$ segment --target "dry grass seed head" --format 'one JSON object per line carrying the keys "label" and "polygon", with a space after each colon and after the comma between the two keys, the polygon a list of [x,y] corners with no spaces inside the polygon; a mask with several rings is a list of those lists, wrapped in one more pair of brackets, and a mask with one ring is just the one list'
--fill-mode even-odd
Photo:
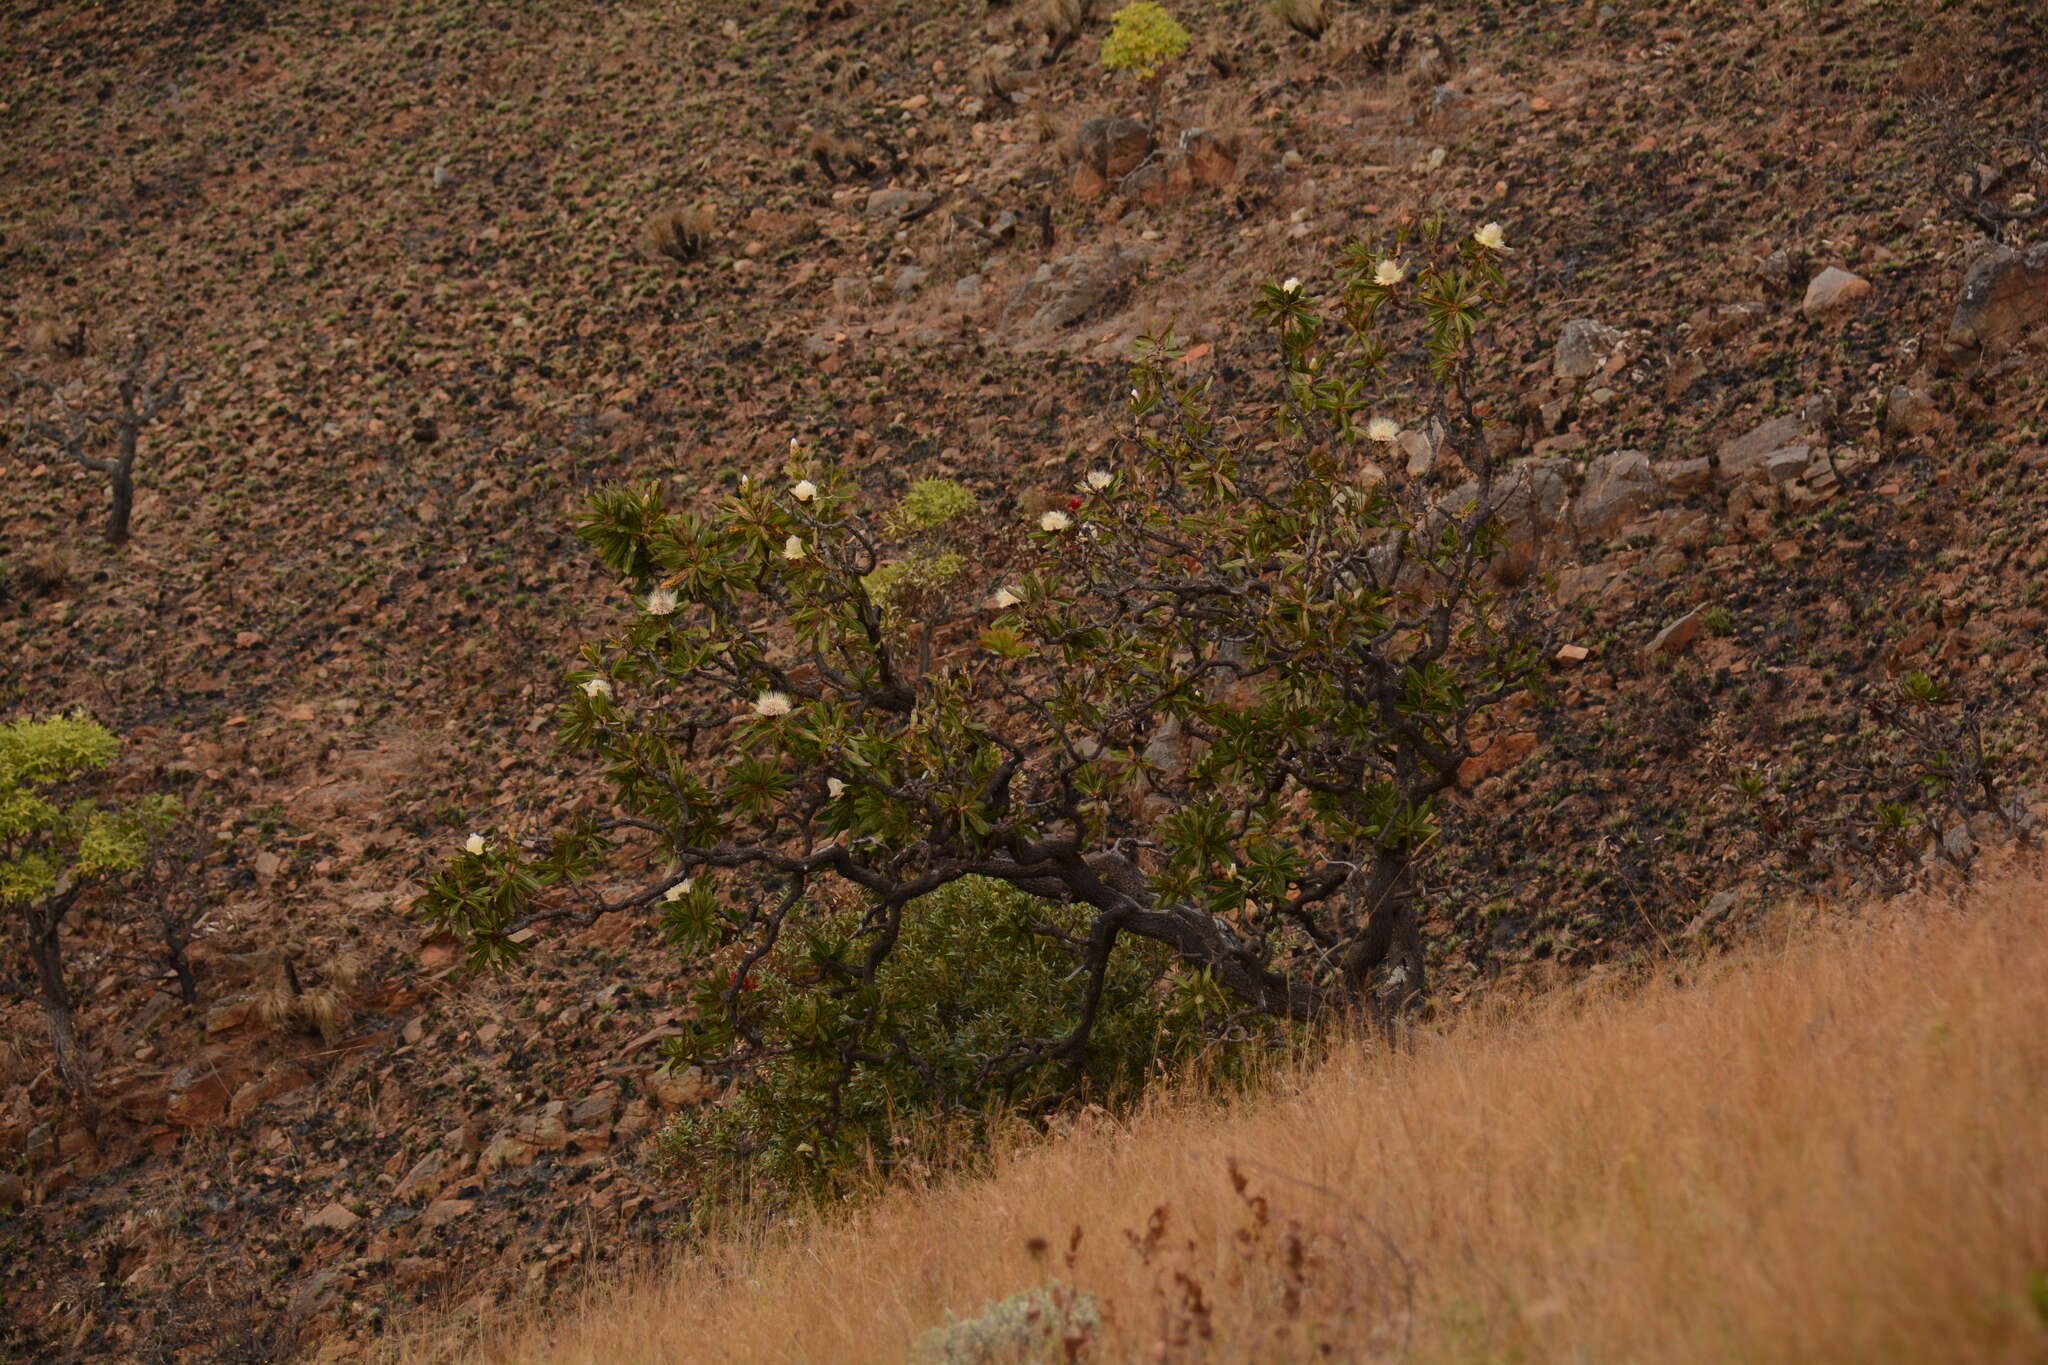
{"label": "dry grass seed head", "polygon": [[1082,0],[1044,0],[1039,12],[1039,27],[1056,48],[1064,47],[1078,35],[1088,13]]}
{"label": "dry grass seed head", "polygon": [[333,1044],[342,1037],[353,1018],[353,1010],[342,993],[330,986],[322,985],[307,991],[300,1001],[307,1022],[317,1030],[325,1042]]}
{"label": "dry grass seed head", "polygon": [[1270,10],[1281,22],[1294,31],[1311,39],[1320,40],[1330,25],[1330,14],[1327,0],[1272,0]]}
{"label": "dry grass seed head", "polygon": [[714,225],[709,209],[701,206],[693,209],[671,209],[658,212],[649,219],[642,231],[641,242],[643,253],[651,259],[657,256],[666,256],[680,263],[687,263],[702,255],[709,243]]}

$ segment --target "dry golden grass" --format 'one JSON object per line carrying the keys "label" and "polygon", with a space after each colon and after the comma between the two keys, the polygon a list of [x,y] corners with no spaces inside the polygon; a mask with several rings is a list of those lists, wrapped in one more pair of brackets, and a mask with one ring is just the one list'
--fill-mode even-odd
{"label": "dry golden grass", "polygon": [[891,1196],[861,1213],[751,1243],[730,1239],[558,1322],[510,1327],[473,1359],[560,1362],[906,1362],[933,1324],[1048,1280],[1093,1293],[1104,1320],[1079,1359],[1110,1361],[1931,1362],[2048,1360],[2048,893],[2037,872],[2011,875],[1959,907],[1922,903],[1848,916],[1823,916],[1690,975],[1630,990],[1593,986],[1530,1004],[1468,1013],[1397,1052],[1353,1046],[1265,1096],[1233,1107],[1164,1100],[1127,1127],[1106,1122],[1015,1154],[990,1178]]}

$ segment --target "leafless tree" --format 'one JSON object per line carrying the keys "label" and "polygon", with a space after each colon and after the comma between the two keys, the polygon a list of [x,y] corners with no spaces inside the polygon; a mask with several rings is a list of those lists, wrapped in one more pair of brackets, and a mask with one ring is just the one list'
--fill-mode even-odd
{"label": "leafless tree", "polygon": [[[157,417],[182,399],[183,377],[172,374],[168,357],[159,354],[152,365],[150,340],[145,333],[136,337],[127,363],[116,385],[116,405],[93,411],[72,406],[59,386],[42,377],[18,375],[23,384],[45,392],[60,414],[57,422],[29,416],[24,423],[24,441],[46,441],[78,464],[108,477],[113,498],[104,534],[108,544],[119,546],[128,540],[134,495],[133,470],[142,431]],[[103,455],[90,454],[87,447],[110,432],[114,453]]]}

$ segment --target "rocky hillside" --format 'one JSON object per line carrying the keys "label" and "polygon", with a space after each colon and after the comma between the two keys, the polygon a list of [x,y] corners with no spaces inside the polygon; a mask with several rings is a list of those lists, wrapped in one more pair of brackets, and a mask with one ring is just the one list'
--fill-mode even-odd
{"label": "rocky hillside", "polygon": [[[1433,878],[1445,1003],[1494,978],[1584,969],[1724,938],[1782,899],[1948,873],[2044,810],[2048,445],[2044,217],[2048,11],[1991,0],[1924,13],[1899,3],[1330,5],[1320,38],[1223,0],[1170,5],[1196,39],[1160,90],[1161,139],[1146,153],[1143,92],[1096,63],[1108,4],[1071,33],[1061,6],[810,0],[774,8],[454,0],[353,7],[144,0],[131,5],[18,4],[0,15],[0,460],[0,717],[81,706],[123,735],[122,791],[175,790],[205,825],[196,1006],[183,1003],[118,915],[87,921],[71,946],[98,1086],[84,1106],[59,1090],[34,1007],[0,1002],[0,1345],[22,1359],[259,1359],[356,1352],[420,1304],[492,1310],[672,1237],[683,1194],[647,1169],[643,1135],[707,1087],[654,1070],[684,986],[645,923],[607,919],[504,977],[476,977],[408,914],[423,881],[468,831],[590,799],[550,735],[570,650],[619,610],[570,528],[584,489],[615,477],[669,479],[682,502],[778,462],[793,437],[841,461],[879,501],[925,473],[958,477],[1015,526],[1118,447],[1123,365],[1133,339],[1170,324],[1229,403],[1264,404],[1273,345],[1244,320],[1258,283],[1327,280],[1340,248],[1432,212],[1504,229],[1522,299],[1487,376],[1501,450],[1521,461],[1519,514],[1572,640],[1545,701],[1503,721],[1470,772]],[[186,376],[182,402],[143,433],[133,541],[104,546],[105,479],[22,434],[22,419],[105,403],[136,331]],[[1928,670],[1976,707],[1999,810],[1918,779],[1960,736],[1900,730],[1880,708],[1904,669]],[[1402,457],[1449,493],[1464,476],[1421,443]],[[290,1002],[317,984],[344,1006],[312,1020]]]}

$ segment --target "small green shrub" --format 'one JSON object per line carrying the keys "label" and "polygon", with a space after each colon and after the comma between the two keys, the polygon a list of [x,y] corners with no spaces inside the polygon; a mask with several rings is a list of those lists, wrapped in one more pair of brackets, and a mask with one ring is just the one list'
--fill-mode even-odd
{"label": "small green shrub", "polygon": [[1189,33],[1161,6],[1148,0],[1137,0],[1120,9],[1113,17],[1111,33],[1104,40],[1101,56],[1103,66],[1112,71],[1132,73],[1141,80],[1150,81],[1159,75],[1165,66],[1185,53],[1192,42]]}
{"label": "small green shrub", "polygon": [[74,1003],[64,972],[63,928],[79,896],[90,886],[142,866],[153,842],[175,823],[182,809],[170,796],[151,795],[124,806],[97,802],[84,793],[85,783],[111,763],[120,746],[109,730],[82,716],[0,723],[0,932],[10,950],[18,950],[33,967],[37,997],[44,1008],[60,1073],[74,1090],[84,1090],[88,1080],[72,1022]]}

